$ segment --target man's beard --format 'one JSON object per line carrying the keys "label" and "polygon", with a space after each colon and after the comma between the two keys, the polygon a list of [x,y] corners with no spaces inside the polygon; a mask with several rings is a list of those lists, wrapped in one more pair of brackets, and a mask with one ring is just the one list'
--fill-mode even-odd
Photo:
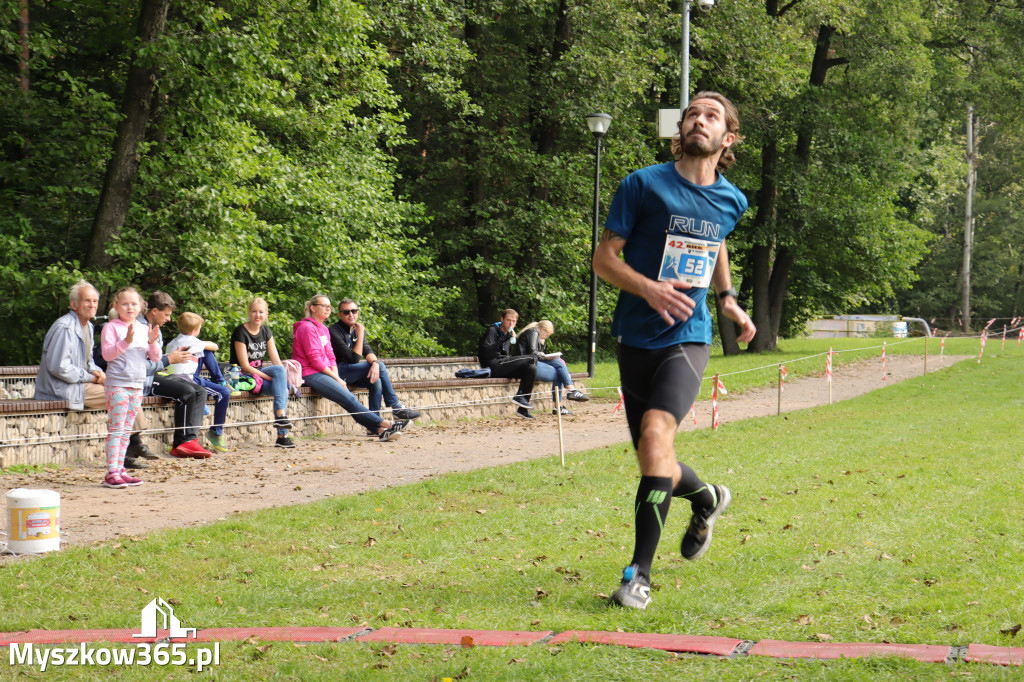
{"label": "man's beard", "polygon": [[683,152],[688,156],[699,158],[705,158],[710,157],[719,152],[722,148],[724,134],[716,140],[709,137],[688,137],[683,146]]}

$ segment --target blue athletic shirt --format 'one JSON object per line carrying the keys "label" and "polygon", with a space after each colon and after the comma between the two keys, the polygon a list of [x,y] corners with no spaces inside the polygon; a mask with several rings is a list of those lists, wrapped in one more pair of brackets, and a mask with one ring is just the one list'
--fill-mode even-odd
{"label": "blue athletic shirt", "polygon": [[[638,169],[622,180],[611,205],[604,227],[627,240],[622,252],[626,263],[644,276],[657,280],[662,269],[670,264],[668,258],[663,262],[668,234],[690,237],[716,244],[720,243],[734,230],[736,223],[749,206],[746,197],[720,174],[712,185],[697,185],[683,178],[676,170],[673,162]],[[696,303],[693,316],[684,322],[678,321],[671,327],[641,298],[625,291],[620,292],[612,323],[612,331],[620,343],[638,348],[657,349],[681,343],[711,343],[711,316],[706,303],[707,287],[682,290]]]}

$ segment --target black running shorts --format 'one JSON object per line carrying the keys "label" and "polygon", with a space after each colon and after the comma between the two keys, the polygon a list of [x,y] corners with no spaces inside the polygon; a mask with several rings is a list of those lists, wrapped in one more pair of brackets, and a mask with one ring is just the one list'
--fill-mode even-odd
{"label": "black running shorts", "polygon": [[677,424],[686,416],[699,393],[704,371],[709,360],[710,346],[706,344],[686,343],[659,349],[644,349],[618,344],[618,363],[627,419],[634,446],[638,447],[641,423],[644,413],[652,408],[669,412],[675,417]]}

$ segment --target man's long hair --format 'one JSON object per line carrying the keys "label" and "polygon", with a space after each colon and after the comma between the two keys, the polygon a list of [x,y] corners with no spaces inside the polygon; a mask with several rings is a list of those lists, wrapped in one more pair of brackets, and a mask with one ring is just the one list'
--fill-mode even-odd
{"label": "man's long hair", "polygon": [[[739,133],[740,124],[737,109],[729,99],[720,93],[712,91],[701,91],[692,96],[691,103],[700,99],[711,99],[720,103],[724,109],[726,126],[727,131],[736,135],[734,143],[721,154],[717,162],[716,171],[723,172],[736,161],[733,150],[745,137]],[[683,122],[690,107],[683,111],[677,127],[677,134],[672,138],[671,148],[676,160],[680,160],[684,155],[681,139],[681,133]]]}

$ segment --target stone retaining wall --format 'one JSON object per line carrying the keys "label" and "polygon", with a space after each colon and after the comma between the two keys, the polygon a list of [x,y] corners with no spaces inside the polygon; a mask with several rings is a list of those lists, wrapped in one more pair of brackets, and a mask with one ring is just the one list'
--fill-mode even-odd
{"label": "stone retaining wall", "polygon": [[[16,465],[62,464],[78,460],[101,460],[106,431],[107,412],[100,410],[78,412],[69,410],[36,413],[0,414],[0,469]],[[424,412],[419,423],[512,414],[514,407],[510,400],[518,382],[503,379],[469,380],[449,380],[455,370],[450,368],[444,380],[412,382],[408,386],[396,385],[396,391],[402,403]],[[294,426],[291,435],[295,438],[349,434],[363,435],[366,431],[349,416],[343,415],[340,406],[305,389],[301,398],[290,398],[288,415]],[[273,444],[277,433],[269,422],[272,418],[272,397],[244,397],[231,400],[224,434],[232,448]],[[144,437],[151,448],[170,447],[173,408],[171,404],[145,406],[149,430],[168,429],[162,433],[149,433]],[[552,401],[547,384],[537,384],[538,393],[532,400],[539,410],[550,410]],[[204,443],[211,417],[207,415],[201,439]],[[356,390],[356,396],[365,404],[365,390]],[[35,439],[60,440],[64,442],[39,442]]]}

